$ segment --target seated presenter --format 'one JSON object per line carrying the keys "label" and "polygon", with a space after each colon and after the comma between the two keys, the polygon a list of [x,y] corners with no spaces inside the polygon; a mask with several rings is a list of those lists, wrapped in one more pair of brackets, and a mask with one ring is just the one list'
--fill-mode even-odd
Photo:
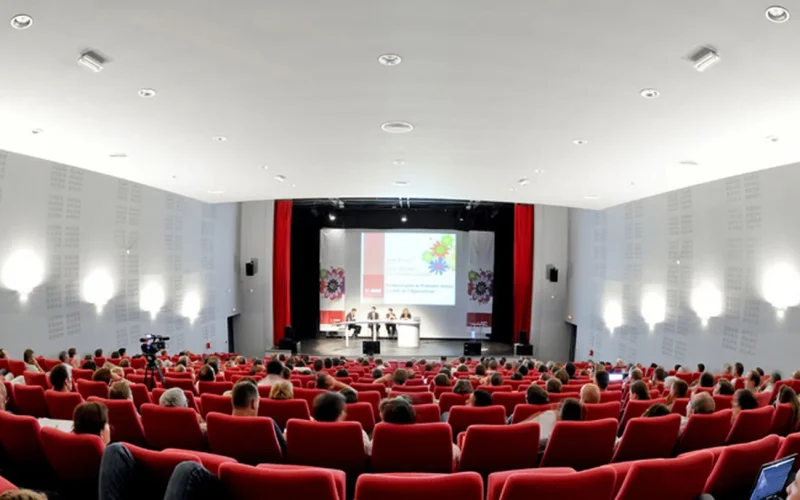
{"label": "seated presenter", "polygon": [[[379,313],[377,311],[375,306],[373,306],[368,314],[367,319],[371,321],[376,321],[380,319]],[[370,323],[369,326],[370,331],[376,336],[379,335],[380,328],[380,324],[374,323]]]}
{"label": "seated presenter", "polygon": [[[356,308],[354,308],[346,315],[345,322],[353,322],[357,321],[356,311],[357,312]],[[361,326],[356,324],[349,324],[347,328],[349,330],[354,330],[353,337],[357,337],[360,333],[361,329]]]}
{"label": "seated presenter", "polygon": [[[396,324],[392,323],[387,323],[386,326],[387,330],[387,334],[391,337],[396,337],[397,333],[397,329]],[[396,320],[397,318],[392,308],[388,308],[388,311],[386,315],[386,320]]]}
{"label": "seated presenter", "polygon": [[400,316],[400,319],[403,320],[411,320],[412,318],[408,308],[404,308]]}

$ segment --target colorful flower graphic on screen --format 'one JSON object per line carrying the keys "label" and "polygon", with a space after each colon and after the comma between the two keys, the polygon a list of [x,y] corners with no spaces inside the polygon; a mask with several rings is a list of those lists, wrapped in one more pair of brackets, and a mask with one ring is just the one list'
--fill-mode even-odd
{"label": "colorful flower graphic on screen", "polygon": [[432,260],[429,264],[429,271],[434,274],[441,275],[448,270],[448,264],[443,258],[437,258]]}
{"label": "colorful flower graphic on screen", "polygon": [[468,275],[469,279],[468,284],[468,295],[470,296],[470,300],[485,304],[491,300],[493,293],[493,272],[488,270],[481,270],[477,271],[471,270]]}
{"label": "colorful flower graphic on screen", "polygon": [[345,278],[344,269],[331,267],[330,269],[320,269],[320,294],[325,298],[329,300],[334,301],[341,299],[344,295],[345,291]]}
{"label": "colorful flower graphic on screen", "polygon": [[442,242],[437,241],[430,249],[435,257],[445,257],[449,251],[449,247],[445,246]]}

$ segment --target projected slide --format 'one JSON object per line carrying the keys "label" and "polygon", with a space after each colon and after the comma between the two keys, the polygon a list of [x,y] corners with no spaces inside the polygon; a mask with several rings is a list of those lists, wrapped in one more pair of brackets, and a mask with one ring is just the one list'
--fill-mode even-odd
{"label": "projected slide", "polygon": [[405,305],[455,305],[456,275],[456,237],[455,233],[370,232],[362,233],[361,248],[361,298],[363,303]]}

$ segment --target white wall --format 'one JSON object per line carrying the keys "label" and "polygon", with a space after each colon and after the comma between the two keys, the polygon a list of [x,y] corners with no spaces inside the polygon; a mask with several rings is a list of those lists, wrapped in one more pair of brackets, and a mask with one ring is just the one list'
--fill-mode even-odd
{"label": "white wall", "polygon": [[[139,351],[138,337],[147,333],[170,335],[169,351],[190,350],[206,353],[205,343],[211,342],[213,350],[227,350],[227,317],[236,306],[234,262],[237,213],[235,204],[212,205],[112,177],[0,150],[0,266],[19,248],[29,248],[41,257],[46,269],[45,282],[31,293],[27,303],[21,303],[16,292],[0,288],[0,345],[14,357],[21,357],[24,349],[31,348],[40,355],[52,356],[72,345],[85,354],[100,346],[108,352],[119,347],[127,347],[131,353]],[[114,281],[114,296],[98,316],[94,306],[85,302],[81,295],[81,282],[96,269],[104,269]],[[139,306],[140,289],[152,280],[160,281],[165,291],[167,303],[154,321]],[[202,310],[199,318],[192,323],[180,315],[183,296],[194,289],[202,298]]]}
{"label": "white wall", "polygon": [[[531,338],[537,358],[542,359],[563,361],[568,359],[570,343],[569,328],[566,323],[567,309],[568,241],[568,208],[539,205],[535,205],[534,210],[534,265]],[[547,280],[546,268],[549,263],[559,269],[558,283],[552,283]]]}
{"label": "white wall", "polygon": [[[248,356],[263,356],[264,351],[273,348],[272,270],[274,227],[274,202],[270,200],[239,203],[240,216],[239,243],[239,288],[242,306],[240,315],[236,320],[234,328],[235,333],[234,342],[236,352]],[[258,259],[258,271],[255,276],[247,277],[243,266],[253,258]]]}
{"label": "white wall", "polygon": [[[726,362],[741,361],[747,366],[788,371],[798,368],[797,353],[800,349],[800,309],[788,308],[783,319],[778,318],[774,307],[764,299],[763,276],[770,266],[783,262],[800,269],[800,232],[796,230],[797,189],[800,185],[800,167],[791,165],[713,182],[637,201],[598,212],[570,210],[570,259],[573,263],[569,307],[578,327],[577,357],[586,358],[590,349],[595,351],[595,359],[612,360],[617,357],[644,363],[655,362],[666,365],[703,363],[717,370]],[[692,292],[703,282],[711,283],[721,292],[722,312],[704,327],[693,307]],[[665,300],[667,317],[651,331],[641,316],[641,296],[646,289],[660,290]],[[605,326],[603,310],[610,300],[622,304],[624,325],[612,332]],[[800,284],[791,282],[787,272],[779,283],[798,292]]]}

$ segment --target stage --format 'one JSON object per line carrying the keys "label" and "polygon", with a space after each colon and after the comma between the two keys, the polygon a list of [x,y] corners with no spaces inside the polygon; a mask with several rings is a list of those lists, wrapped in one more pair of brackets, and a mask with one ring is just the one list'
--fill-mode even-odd
{"label": "stage", "polygon": [[[429,358],[437,358],[442,356],[455,357],[463,355],[463,345],[466,340],[431,339],[421,339],[419,347],[415,348],[408,348],[398,347],[396,339],[381,339],[381,354],[376,356],[387,358],[414,358],[418,359]],[[350,358],[362,356],[362,342],[370,339],[364,338],[351,339],[349,347],[345,345],[344,339],[310,339],[301,341],[298,353],[316,356],[345,356]],[[507,357],[513,356],[513,345],[488,341],[482,341],[482,356]]]}

